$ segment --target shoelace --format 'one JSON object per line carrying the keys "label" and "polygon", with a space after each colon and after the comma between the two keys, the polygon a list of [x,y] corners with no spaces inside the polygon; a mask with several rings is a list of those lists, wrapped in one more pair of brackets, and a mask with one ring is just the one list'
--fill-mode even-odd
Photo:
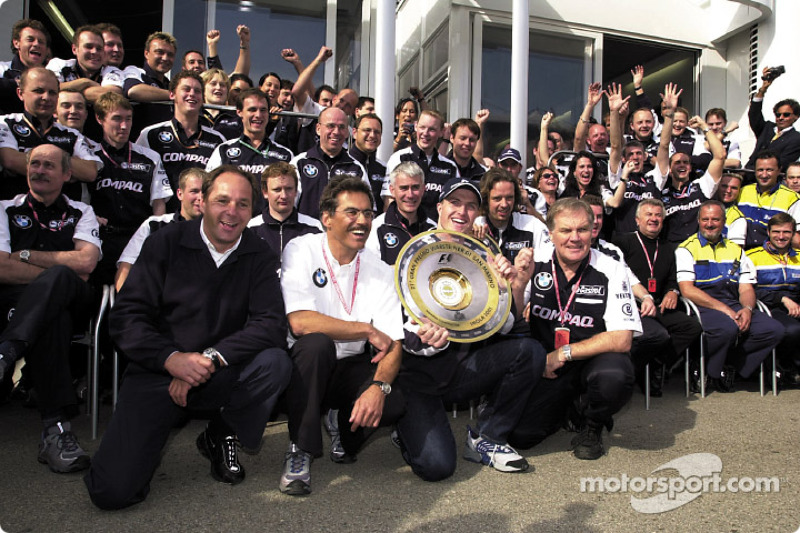
{"label": "shoelace", "polygon": [[301,473],[304,469],[305,471],[308,459],[307,455],[301,451],[297,451],[289,453],[290,468],[290,473],[295,474]]}
{"label": "shoelace", "polygon": [[71,431],[67,431],[60,434],[59,437],[60,447],[62,451],[69,452],[74,452],[79,449],[79,445],[76,436]]}
{"label": "shoelace", "polygon": [[228,468],[233,471],[238,471],[240,467],[238,463],[238,438],[231,436],[229,436],[224,438],[222,445],[224,449],[225,458]]}

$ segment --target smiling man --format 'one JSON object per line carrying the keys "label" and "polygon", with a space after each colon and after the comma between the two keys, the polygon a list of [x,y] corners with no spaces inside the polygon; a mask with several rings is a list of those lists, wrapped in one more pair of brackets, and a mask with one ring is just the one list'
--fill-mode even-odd
{"label": "smiling man", "polygon": [[132,101],[139,102],[136,115],[132,136],[136,136],[143,128],[170,119],[169,106],[153,103],[169,100],[169,94],[170,80],[167,75],[173,67],[177,46],[177,41],[171,34],[164,32],[154,32],[148,36],[144,48],[144,54],[145,62],[142,68],[128,67],[125,71],[125,79],[123,87],[124,95]]}
{"label": "smiling man", "polygon": [[486,173],[487,168],[480,164],[473,156],[481,137],[481,132],[480,127],[477,122],[469,118],[462,118],[453,123],[450,127],[451,135],[449,141],[451,145],[451,149],[447,156],[457,165],[460,177],[476,181],[480,181],[481,177]]}
{"label": "smiling man", "polygon": [[199,413],[213,413],[206,429],[197,438],[197,450],[211,462],[211,475],[216,481],[235,485],[245,480],[245,471],[238,459],[239,446],[257,451],[275,403],[288,382],[291,366],[285,351],[287,328],[277,273],[279,257],[268,245],[246,228],[258,189],[250,177],[234,167],[224,166],[211,173],[203,186],[202,219],[165,226],[146,241],[140,257],[118,296],[110,317],[111,336],[129,360],[116,409],[85,480],[92,502],[102,509],[120,509],[143,501],[149,493],[149,485],[172,429],[181,421]]}
{"label": "smiling man", "polygon": [[[349,149],[349,154],[366,169],[373,192],[373,198],[379,199],[383,185],[383,181],[386,174],[386,166],[384,162],[377,158],[377,151],[381,143],[383,125],[381,119],[373,112],[361,114],[357,119],[353,132],[353,142]],[[383,202],[378,202],[377,209],[379,213],[383,212]]]}
{"label": "smiling man", "polygon": [[50,36],[46,28],[40,21],[32,19],[23,19],[14,23],[11,32],[11,46],[13,54],[10,61],[0,62],[0,113],[22,112],[22,103],[16,97],[19,79],[23,72],[29,68],[43,66],[47,60],[50,52],[49,48]]}
{"label": "smiling man", "polygon": [[762,114],[763,100],[768,89],[777,77],[768,78],[769,67],[765,67],[762,76],[763,84],[753,96],[748,112],[748,117],[751,129],[757,138],[754,149],[745,167],[749,169],[754,169],[759,154],[765,150],[769,150],[777,155],[780,170],[785,171],[789,163],[800,159],[800,134],[794,126],[800,115],[800,103],[793,99],[782,99],[773,106],[775,121],[766,121]]}
{"label": "smiling man", "polygon": [[[290,442],[280,483],[280,491],[295,496],[311,493],[310,466],[312,459],[322,455],[321,413],[328,411],[326,423],[332,438],[330,457],[334,462],[351,463],[364,442],[377,427],[393,424],[403,412],[403,396],[391,387],[401,363],[403,330],[401,309],[392,269],[373,254],[362,251],[370,232],[374,215],[370,187],[359,178],[346,177],[329,182],[320,199],[321,220],[326,233],[297,237],[285,247],[281,282],[291,334],[292,379],[286,393]],[[323,113],[319,124],[327,123]],[[329,111],[342,112],[334,107]]]}

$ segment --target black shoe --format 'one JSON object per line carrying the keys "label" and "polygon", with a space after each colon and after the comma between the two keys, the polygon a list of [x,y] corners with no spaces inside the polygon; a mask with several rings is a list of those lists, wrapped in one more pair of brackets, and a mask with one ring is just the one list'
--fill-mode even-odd
{"label": "black shoe", "polygon": [[211,464],[211,474],[214,479],[220,482],[233,485],[240,483],[245,479],[245,471],[242,465],[238,461],[238,439],[233,435],[229,435],[216,440],[211,436],[210,431],[206,430],[198,436],[196,443],[198,449],[202,455],[210,460]]}
{"label": "black shoe", "polygon": [[730,393],[735,392],[734,383],[735,369],[726,367],[723,371],[720,378],[708,378],[708,389],[722,393]]}
{"label": "black shoe", "polygon": [[664,380],[664,367],[659,361],[654,361],[650,375],[650,393],[651,397],[663,397],[662,384]]}
{"label": "black shoe", "polygon": [[[701,393],[701,384],[699,364],[690,364],[690,368],[689,383],[690,392],[698,394]],[[708,383],[708,377],[706,374],[706,386]]]}
{"label": "black shoe", "polygon": [[12,373],[14,370],[14,366],[19,357],[25,344],[17,341],[5,341],[0,344],[0,381],[3,381],[6,373]]}
{"label": "black shoe", "polygon": [[576,436],[572,439],[571,444],[573,447],[573,453],[576,458],[584,460],[596,460],[605,454],[602,439],[602,433],[603,425],[592,421],[587,421],[586,427]]}

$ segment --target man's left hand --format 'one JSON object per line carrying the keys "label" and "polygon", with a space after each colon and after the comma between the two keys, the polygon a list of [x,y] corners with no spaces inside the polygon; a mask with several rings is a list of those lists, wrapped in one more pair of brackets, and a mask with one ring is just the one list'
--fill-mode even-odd
{"label": "man's left hand", "polygon": [[654,301],[652,297],[646,297],[642,299],[640,306],[640,315],[643,317],[651,317],[656,315],[656,307]]}
{"label": "man's left hand", "polygon": [[660,308],[661,313],[664,314],[665,310],[671,310],[676,309],[677,306],[678,296],[675,292],[670,290],[664,296],[661,303]]}
{"label": "man's left hand", "polygon": [[356,401],[352,410],[350,419],[351,425],[351,431],[355,431],[360,427],[378,427],[382,415],[385,399],[385,394],[381,391],[379,387],[371,385],[362,393]]}

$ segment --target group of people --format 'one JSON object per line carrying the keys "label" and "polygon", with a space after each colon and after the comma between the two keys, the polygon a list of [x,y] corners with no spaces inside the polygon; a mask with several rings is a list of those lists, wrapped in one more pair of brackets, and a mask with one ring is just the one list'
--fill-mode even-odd
{"label": "group of people", "polygon": [[[178,47],[173,36],[159,31],[147,38],[144,68],[122,67],[124,49],[119,28],[106,24],[76,29],[72,60],[49,59],[49,36],[41,22],[20,20],[12,32],[13,61],[0,66],[0,161],[4,170],[0,187],[0,301],[7,323],[0,336],[0,381],[9,382],[17,361],[25,359],[24,377],[35,391],[43,425],[38,459],[56,473],[88,470],[85,480],[92,502],[105,510],[127,507],[145,499],[171,429],[192,415],[210,419],[196,443],[216,480],[233,485],[246,479],[238,450],[258,451],[267,422],[280,411],[288,416],[288,441],[278,488],[288,495],[310,494],[312,461],[324,454],[323,429],[330,436],[329,457],[336,463],[351,463],[377,427],[391,427],[391,440],[416,475],[429,482],[448,478],[457,466],[458,449],[444,406],[479,401],[476,423],[466,429],[463,457],[508,473],[533,469],[517,450],[531,448],[562,427],[577,433],[570,446],[577,459],[596,460],[606,453],[602,437],[639,382],[658,397],[663,376],[701,336],[706,345],[707,383],[700,382],[699,358],[691,357],[693,389],[732,392],[737,375],[747,379],[777,346],[783,386],[800,385],[799,363],[789,347],[800,338],[799,200],[790,176],[800,185],[800,141],[793,127],[800,107],[793,99],[777,104],[774,123],[762,120],[760,107],[770,76],[751,103],[751,123],[760,143],[746,165],[753,173],[733,173],[742,157],[726,134],[724,110],[710,110],[704,119],[679,106],[680,88],[668,83],[657,110],[640,88],[644,69],[634,68],[635,105],[619,86],[592,84],[574,135],[575,153],[565,170],[566,139],[549,128],[553,116],[545,115],[532,169],[525,173],[519,149],[506,144],[493,159],[484,158],[480,138],[489,110],[449,123],[416,90],[397,104],[393,155],[385,164],[376,157],[384,126],[371,100],[350,89],[313,88],[314,73],[333,53],[325,46],[306,67],[291,48],[280,53],[299,73],[294,83],[269,72],[254,86],[249,75],[249,29],[239,26],[240,54],[233,75],[224,73],[215,52],[220,32],[208,32],[209,53],[185,52],[182,70],[169,77]],[[392,268],[406,242],[429,230],[449,231],[487,243],[493,275],[509,287],[512,309],[498,333],[477,343],[456,343],[446,328],[403,311]],[[108,324],[110,337],[127,362],[116,409],[93,458],[81,448],[68,420],[78,411],[69,359],[70,339],[94,311],[96,289],[110,283],[119,291]],[[608,125],[593,123],[590,115],[605,95],[609,107]],[[700,316],[683,313],[678,297],[694,302]],[[757,309],[757,299],[771,309],[771,317]],[[304,113],[303,118],[280,114],[291,109]]]}

